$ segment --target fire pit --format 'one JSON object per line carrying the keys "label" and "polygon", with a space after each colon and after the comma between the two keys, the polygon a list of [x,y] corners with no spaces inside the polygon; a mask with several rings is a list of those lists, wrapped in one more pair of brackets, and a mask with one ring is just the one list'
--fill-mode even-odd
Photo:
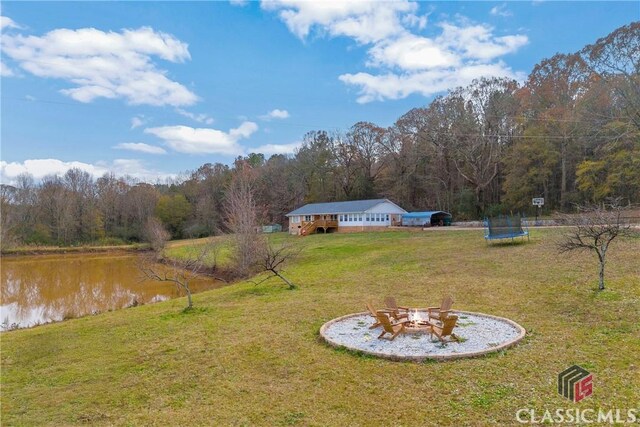
{"label": "fire pit", "polygon": [[521,326],[509,319],[486,314],[463,311],[453,311],[459,318],[455,331],[461,341],[443,343],[429,335],[428,315],[426,310],[409,310],[409,321],[405,325],[405,333],[398,336],[393,340],[376,339],[382,327],[371,329],[372,320],[369,312],[351,314],[334,319],[324,324],[319,331],[321,336],[330,346],[346,348],[358,352],[394,360],[421,361],[428,359],[444,360],[478,356],[505,349],[514,345],[524,337],[526,332]]}
{"label": "fire pit", "polygon": [[405,324],[404,334],[405,333],[413,334],[418,333],[428,333],[429,329],[432,324],[429,320],[428,314],[427,310],[411,309],[408,312],[408,318],[409,322]]}

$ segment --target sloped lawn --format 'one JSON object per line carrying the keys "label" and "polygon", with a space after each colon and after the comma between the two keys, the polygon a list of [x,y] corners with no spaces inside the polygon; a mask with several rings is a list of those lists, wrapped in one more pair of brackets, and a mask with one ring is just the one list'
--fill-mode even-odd
{"label": "sloped lawn", "polygon": [[[558,230],[533,230],[530,243],[487,246],[478,230],[435,230],[427,232],[395,232],[345,235],[333,234],[294,239],[305,246],[304,253],[286,272],[301,288],[290,292],[274,278],[257,287],[247,282],[195,295],[193,312],[182,313],[185,302],[180,299],[1,334],[2,425],[338,425],[514,425],[517,409],[594,408],[637,408],[640,397],[640,240],[614,242],[608,266],[608,290],[598,294],[595,259],[592,254],[558,256],[553,243]],[[363,310],[367,298],[380,302],[385,295],[394,294],[401,304],[418,306],[437,305],[445,292],[453,295],[457,309],[487,313],[512,319],[526,328],[529,335],[515,348],[483,358],[420,364],[391,362],[331,348],[319,341],[318,330],[328,319]],[[556,374],[575,363],[594,373],[594,394],[576,405],[556,394]]]}

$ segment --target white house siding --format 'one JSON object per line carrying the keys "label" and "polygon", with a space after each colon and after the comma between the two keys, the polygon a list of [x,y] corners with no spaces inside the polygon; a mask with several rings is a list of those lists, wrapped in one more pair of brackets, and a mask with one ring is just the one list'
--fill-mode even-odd
{"label": "white house siding", "polygon": [[394,204],[389,202],[382,202],[371,208],[367,212],[373,213],[396,214],[402,214],[407,212]]}

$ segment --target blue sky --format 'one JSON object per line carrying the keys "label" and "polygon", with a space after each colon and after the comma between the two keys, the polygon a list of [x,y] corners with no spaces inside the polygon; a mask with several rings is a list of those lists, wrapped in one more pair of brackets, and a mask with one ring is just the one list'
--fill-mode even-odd
{"label": "blue sky", "polygon": [[263,2],[2,2],[1,87],[1,180],[10,184],[20,172],[30,172],[37,178],[76,166],[98,176],[108,170],[151,182],[194,169],[207,162],[231,163],[235,157],[257,150],[266,154],[293,152],[307,130],[345,130],[361,119],[387,127],[411,108],[426,105],[435,95],[484,75],[508,76],[522,81],[537,62],[558,52],[571,53],[640,17],[639,2],[363,2],[323,2],[278,0]]}

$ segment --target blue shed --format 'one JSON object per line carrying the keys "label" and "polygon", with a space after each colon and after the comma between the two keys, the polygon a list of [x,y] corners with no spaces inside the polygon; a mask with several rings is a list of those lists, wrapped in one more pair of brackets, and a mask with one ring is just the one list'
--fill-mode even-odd
{"label": "blue shed", "polygon": [[447,226],[451,225],[452,217],[450,213],[442,211],[428,211],[424,212],[411,212],[402,215],[402,226],[414,226],[425,227],[442,225]]}

